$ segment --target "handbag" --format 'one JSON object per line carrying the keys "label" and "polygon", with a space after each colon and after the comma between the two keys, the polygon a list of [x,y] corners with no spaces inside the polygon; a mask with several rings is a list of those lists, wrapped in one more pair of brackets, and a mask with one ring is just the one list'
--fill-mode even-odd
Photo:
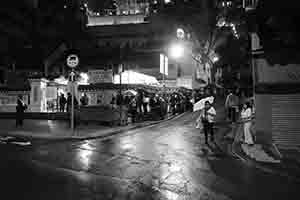
{"label": "handbag", "polygon": [[202,125],[201,121],[197,121],[196,124],[196,129],[203,129],[203,123]]}

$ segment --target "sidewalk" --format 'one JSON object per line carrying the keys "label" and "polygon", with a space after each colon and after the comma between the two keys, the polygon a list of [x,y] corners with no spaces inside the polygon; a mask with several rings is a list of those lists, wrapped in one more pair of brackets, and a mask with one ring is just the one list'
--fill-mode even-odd
{"label": "sidewalk", "polygon": [[73,133],[68,124],[67,121],[47,120],[24,120],[24,127],[15,128],[15,120],[9,119],[0,119],[0,137],[11,136],[16,137],[20,137],[30,139],[35,139],[58,140],[69,140],[74,139],[80,140],[98,138],[110,136],[116,134],[123,132],[156,124],[178,117],[182,115],[170,116],[166,119],[158,121],[149,121],[137,123],[132,124],[125,126],[112,127],[94,124],[82,125],[78,126]]}
{"label": "sidewalk", "polygon": [[253,166],[262,170],[266,172],[275,174],[295,180],[300,182],[300,147],[296,150],[278,149],[272,144],[266,144],[261,141],[265,141],[263,135],[259,135],[256,139],[256,144],[252,147],[244,144],[239,141],[235,141],[234,139],[237,134],[243,134],[242,124],[237,125],[237,124],[232,125],[232,124],[226,121],[226,115],[224,106],[222,100],[218,100],[214,105],[216,109],[217,113],[217,120],[216,127],[219,128],[215,138],[218,145],[224,153],[239,159],[246,164]]}
{"label": "sidewalk", "polygon": [[[257,133],[256,144],[253,146],[246,145],[239,141],[233,141],[232,148],[232,152],[239,158],[246,163],[254,166],[266,172],[277,174],[281,176],[300,181],[300,151],[290,150],[281,150],[283,149],[278,150],[276,146],[272,144],[267,144],[263,142],[263,136]],[[243,134],[242,124],[237,124],[232,130],[232,135],[236,136],[237,134]]]}

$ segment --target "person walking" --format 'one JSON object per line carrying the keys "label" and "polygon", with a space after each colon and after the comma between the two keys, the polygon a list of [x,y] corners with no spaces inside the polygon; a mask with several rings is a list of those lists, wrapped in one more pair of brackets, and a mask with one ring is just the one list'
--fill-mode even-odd
{"label": "person walking", "polygon": [[60,98],[59,99],[59,103],[60,107],[59,108],[60,112],[65,112],[65,106],[67,102],[67,100],[64,95],[65,94],[61,94]]}
{"label": "person walking", "polygon": [[27,105],[24,103],[21,95],[19,95],[17,99],[16,112],[16,127],[23,126],[24,115],[24,111],[27,109]]}
{"label": "person walking", "polygon": [[225,107],[228,115],[228,119],[233,123],[236,122],[236,113],[238,110],[238,108],[239,98],[234,94],[230,91],[226,99],[225,103]]}
{"label": "person walking", "polygon": [[210,134],[210,138],[211,142],[214,142],[214,132],[213,127],[214,129],[214,124],[216,116],[216,111],[212,105],[211,105],[209,101],[206,101],[205,104],[205,106],[202,112],[201,113],[201,119],[203,126],[204,133],[205,135],[205,143],[208,144],[208,134]]}
{"label": "person walking", "polygon": [[247,102],[243,104],[243,107],[241,113],[241,119],[243,123],[244,135],[244,142],[249,145],[253,145],[254,143],[254,142],[250,129],[252,124],[251,120],[252,114],[252,110],[249,102]]}

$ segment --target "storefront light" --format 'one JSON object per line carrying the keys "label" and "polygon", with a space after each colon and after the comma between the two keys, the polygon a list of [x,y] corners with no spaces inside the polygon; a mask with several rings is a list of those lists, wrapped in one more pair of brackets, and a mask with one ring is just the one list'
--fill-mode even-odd
{"label": "storefront light", "polygon": [[87,73],[82,73],[84,72],[80,73],[80,79],[79,84],[84,85],[88,84],[89,77]]}

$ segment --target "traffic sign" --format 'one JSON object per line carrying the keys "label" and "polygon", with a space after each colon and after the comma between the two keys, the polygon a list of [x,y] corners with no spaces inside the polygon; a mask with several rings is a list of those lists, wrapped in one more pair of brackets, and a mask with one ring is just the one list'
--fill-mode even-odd
{"label": "traffic sign", "polygon": [[67,59],[67,64],[70,68],[74,68],[78,66],[79,64],[79,58],[76,54],[72,54],[68,56]]}

